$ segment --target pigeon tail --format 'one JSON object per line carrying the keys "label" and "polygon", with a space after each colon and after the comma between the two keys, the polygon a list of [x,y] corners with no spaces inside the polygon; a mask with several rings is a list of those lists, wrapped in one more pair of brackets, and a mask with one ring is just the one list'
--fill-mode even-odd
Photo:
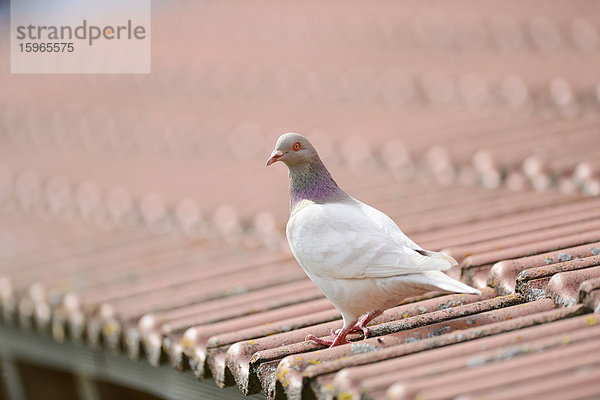
{"label": "pigeon tail", "polygon": [[444,266],[439,269],[444,270],[445,270],[457,265],[458,265],[458,262],[452,257],[446,254],[439,252],[424,250],[422,250],[418,249],[420,250],[416,250],[419,254],[439,260],[442,260],[449,263],[449,265],[448,266]]}
{"label": "pigeon tail", "polygon": [[454,258],[442,253],[420,249],[409,249],[404,246],[404,252],[410,255],[410,262],[417,267],[414,272],[435,271],[442,271],[447,270],[459,264]]}
{"label": "pigeon tail", "polygon": [[481,295],[480,291],[472,287],[450,277],[444,273],[440,271],[426,271],[421,274],[426,278],[427,283],[433,287],[437,290],[453,293],[457,293],[474,294]]}

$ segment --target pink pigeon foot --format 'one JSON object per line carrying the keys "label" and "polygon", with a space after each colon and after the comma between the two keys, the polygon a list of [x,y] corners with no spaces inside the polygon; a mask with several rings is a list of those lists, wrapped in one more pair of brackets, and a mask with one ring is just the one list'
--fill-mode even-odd
{"label": "pink pigeon foot", "polygon": [[342,328],[335,336],[334,339],[330,339],[320,338],[312,334],[306,336],[305,340],[311,341],[321,345],[329,346],[331,348],[338,345],[350,343],[346,339],[346,337],[351,330],[346,328],[347,329]]}
{"label": "pink pigeon foot", "polygon": [[[366,327],[367,324],[377,317],[382,314],[382,310],[377,310],[363,315],[355,325],[348,331],[349,333],[356,332],[361,332],[362,330],[365,339],[370,337],[370,329]],[[334,336],[338,335],[342,329],[341,328],[336,330],[332,329],[331,331],[331,335]]]}

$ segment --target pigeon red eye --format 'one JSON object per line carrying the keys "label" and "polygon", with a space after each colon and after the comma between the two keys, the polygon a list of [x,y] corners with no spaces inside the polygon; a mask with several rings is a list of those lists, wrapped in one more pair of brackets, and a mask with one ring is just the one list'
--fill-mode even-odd
{"label": "pigeon red eye", "polygon": [[299,151],[301,148],[301,146],[299,142],[297,142],[292,146],[294,147],[292,147],[294,151]]}

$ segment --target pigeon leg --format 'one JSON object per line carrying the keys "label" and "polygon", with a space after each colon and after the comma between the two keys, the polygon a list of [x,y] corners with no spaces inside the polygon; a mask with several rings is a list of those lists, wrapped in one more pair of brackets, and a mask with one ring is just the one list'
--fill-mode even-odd
{"label": "pigeon leg", "polygon": [[352,329],[353,330],[362,330],[365,339],[369,337],[370,335],[370,329],[366,327],[367,324],[377,317],[382,314],[382,310],[376,310],[372,312],[370,312],[362,316],[357,323]]}
{"label": "pigeon leg", "polygon": [[[355,325],[351,329],[350,327],[349,333],[362,331],[365,339],[370,336],[370,329],[365,326],[375,318],[382,314],[382,310],[377,310],[363,315]],[[331,329],[331,335],[334,336],[338,335],[342,329],[341,328],[336,330]]]}

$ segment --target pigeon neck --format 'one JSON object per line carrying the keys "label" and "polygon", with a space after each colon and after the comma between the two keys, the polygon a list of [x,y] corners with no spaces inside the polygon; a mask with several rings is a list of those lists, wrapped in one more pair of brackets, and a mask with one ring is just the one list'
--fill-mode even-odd
{"label": "pigeon neck", "polygon": [[318,203],[323,203],[331,201],[341,200],[348,197],[338,186],[329,173],[324,165],[320,161],[307,164],[289,167],[290,187],[290,211],[293,211],[297,204],[304,200],[309,200]]}

